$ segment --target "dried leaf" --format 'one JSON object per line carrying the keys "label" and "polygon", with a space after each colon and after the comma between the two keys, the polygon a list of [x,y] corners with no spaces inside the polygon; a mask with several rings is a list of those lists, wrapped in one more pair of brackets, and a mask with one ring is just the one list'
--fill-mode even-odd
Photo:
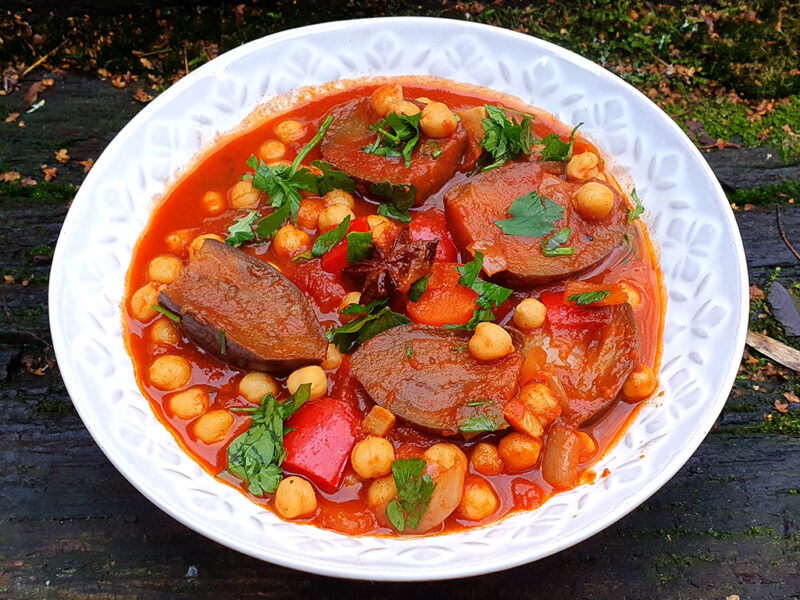
{"label": "dried leaf", "polygon": [[787,413],[788,411],[788,403],[783,403],[776,399],[774,403],[775,409],[782,413]]}
{"label": "dried leaf", "polygon": [[792,392],[787,392],[783,394],[783,396],[787,401],[789,403],[800,403],[800,399],[797,395]]}
{"label": "dried leaf", "polygon": [[765,298],[763,291],[754,284],[750,286],[750,291],[749,296],[751,301],[758,300],[764,300]]}
{"label": "dried leaf", "polygon": [[53,85],[53,79],[42,79],[44,80],[33,83],[29,89],[24,99],[23,103],[26,108],[32,106],[37,100],[40,93]]}
{"label": "dried leaf", "polygon": [[88,173],[91,169],[94,163],[94,159],[93,158],[89,158],[87,159],[79,162],[84,168],[84,173]]}
{"label": "dried leaf", "polygon": [[45,176],[45,181],[49,182],[57,177],[57,167],[48,168],[47,164],[41,164],[41,168]]}
{"label": "dried leaf", "polygon": [[29,187],[34,186],[37,184],[36,180],[29,176],[24,178],[20,182],[23,187]]}
{"label": "dried leaf", "polygon": [[134,95],[134,99],[140,102],[146,103],[152,100],[152,96],[148,95],[142,88],[138,88]]}
{"label": "dried leaf", "polygon": [[21,113],[15,112],[8,115],[5,120],[5,123],[10,123],[16,121],[20,114]]}
{"label": "dried leaf", "polygon": [[756,332],[748,331],[746,341],[748,345],[784,366],[793,370],[800,372],[800,351],[794,349],[784,344],[765,335]]}
{"label": "dried leaf", "polygon": [[58,162],[62,164],[66,164],[69,161],[70,157],[66,149],[62,148],[55,153],[55,157]]}
{"label": "dried leaf", "polygon": [[793,297],[785,287],[776,281],[771,284],[769,292],[768,299],[776,319],[783,327],[786,333],[793,336],[800,336],[800,311],[793,301]]}
{"label": "dried leaf", "polygon": [[11,183],[19,180],[21,176],[20,172],[13,171],[10,171],[0,174],[0,181]]}

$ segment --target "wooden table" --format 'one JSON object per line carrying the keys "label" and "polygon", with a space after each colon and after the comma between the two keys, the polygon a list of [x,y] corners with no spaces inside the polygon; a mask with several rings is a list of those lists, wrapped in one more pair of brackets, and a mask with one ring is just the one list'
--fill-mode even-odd
{"label": "wooden table", "polygon": [[[765,414],[774,412],[773,402],[800,382],[797,373],[739,380],[716,427],[689,462],[664,488],[626,518],[585,542],[540,562],[501,573],[459,581],[415,585],[343,581],[310,575],[259,562],[210,541],[171,519],[139,494],[102,455],[75,412],[54,363],[47,320],[47,282],[50,258],[72,193],[65,182],[79,183],[84,173],[78,161],[96,157],[126,121],[141,108],[130,89],[118,90],[104,82],[72,74],[56,76],[43,108],[29,115],[20,110],[24,90],[42,75],[22,84],[22,91],[0,99],[9,112],[19,111],[27,127],[1,123],[0,166],[41,177],[40,163],[59,167],[57,186],[0,187],[0,598],[277,598],[302,597],[481,598],[727,598],[788,598],[800,596],[800,440],[796,436],[762,432]],[[774,206],[736,212],[744,240],[752,282],[761,285],[777,265],[783,282],[800,281],[800,266],[778,237]],[[735,188],[799,178],[798,167],[766,160],[764,150],[726,150],[707,157],[725,185]],[[781,206],[785,231],[800,245],[800,202]],[[66,166],[55,163],[53,153],[64,146],[72,157]]]}

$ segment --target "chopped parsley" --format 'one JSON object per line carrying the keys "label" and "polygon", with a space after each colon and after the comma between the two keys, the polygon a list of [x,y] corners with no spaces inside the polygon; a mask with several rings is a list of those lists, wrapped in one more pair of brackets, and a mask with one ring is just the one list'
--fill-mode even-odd
{"label": "chopped parsley", "polygon": [[638,196],[635,187],[631,193],[631,198],[634,203],[634,208],[628,210],[628,224],[638,219],[640,215],[644,213],[644,207],[641,202]]}
{"label": "chopped parsley", "polygon": [[510,218],[494,222],[506,234],[511,235],[535,237],[542,237],[552,232],[555,228],[554,224],[564,216],[565,211],[561,206],[535,190],[527,194],[516,198],[509,209]]}
{"label": "chopped parsley", "polygon": [[336,228],[327,231],[323,233],[316,239],[311,251],[311,257],[318,258],[340,243],[347,233],[351,220],[350,215],[347,215],[339,224]]}
{"label": "chopped parsley", "polygon": [[518,123],[514,117],[509,118],[504,110],[498,107],[486,104],[485,108],[489,116],[483,119],[483,127],[485,135],[480,145],[491,155],[492,163],[482,169],[489,170],[498,167],[522,154],[530,154],[533,142],[535,138],[531,131],[532,117],[528,115],[523,116],[522,120]]}
{"label": "chopped parsley", "polygon": [[487,416],[483,415],[468,418],[460,427],[460,431],[465,434],[475,434],[479,433],[497,431],[499,428],[497,423]]}
{"label": "chopped parsley", "polygon": [[574,246],[564,246],[570,238],[571,230],[569,226],[559,230],[546,238],[542,239],[541,246],[543,255],[547,257],[570,256],[574,254]]}
{"label": "chopped parsley", "polygon": [[457,346],[452,348],[451,351],[454,352],[462,351],[467,349],[468,348],[468,344],[462,344],[464,345]]}
{"label": "chopped parsley", "polygon": [[412,347],[410,343],[406,342],[406,350],[405,354],[407,359],[411,359],[414,355],[414,352]]}
{"label": "chopped parsley", "polygon": [[160,306],[161,305],[153,304],[151,308],[167,317],[169,319],[177,323],[181,322],[181,317],[169,310]]}
{"label": "chopped parsley", "polygon": [[232,225],[228,227],[228,236],[225,241],[228,244],[234,247],[239,247],[243,243],[254,239],[255,235],[252,229],[252,225],[260,216],[258,211],[253,210],[243,217],[235,221]]}
{"label": "chopped parsley", "polygon": [[346,257],[347,263],[356,263],[368,259],[372,253],[372,236],[371,232],[352,232],[346,235],[347,241],[347,253]]}
{"label": "chopped parsley", "polygon": [[270,214],[260,220],[255,227],[255,232],[259,238],[265,240],[274,236],[277,231],[291,215],[291,207],[289,203],[277,208]]}
{"label": "chopped parsley", "polygon": [[355,182],[347,173],[335,169],[332,164],[320,160],[312,161],[311,165],[319,169],[323,173],[315,179],[315,190],[310,190],[322,197],[334,189],[338,189],[346,191],[352,194],[355,190]]}
{"label": "chopped parsley", "polygon": [[471,407],[476,407],[486,405],[486,404],[491,405],[495,405],[495,401],[490,398],[480,398],[466,403],[465,402],[464,406]]}
{"label": "chopped parsley", "polygon": [[426,275],[413,283],[410,287],[408,294],[408,298],[413,302],[418,302],[421,297],[425,292],[427,288],[428,282],[430,278],[430,273]]}
{"label": "chopped parsley", "polygon": [[392,472],[398,493],[397,497],[389,502],[386,508],[386,514],[397,531],[402,532],[407,528],[413,529],[417,527],[428,508],[436,485],[428,474],[423,475],[426,465],[425,459],[417,458],[395,460],[392,465]]}
{"label": "chopped parsley", "polygon": [[377,132],[376,139],[370,144],[361,148],[365,153],[388,157],[403,157],[407,169],[411,163],[413,150],[420,140],[420,124],[421,112],[414,115],[403,115],[391,112],[387,117],[370,126],[370,129]]}
{"label": "chopped parsley", "polygon": [[225,355],[227,350],[227,343],[225,331],[222,329],[218,329],[218,335],[220,342],[220,351],[221,355]]}
{"label": "chopped parsley", "polygon": [[541,151],[540,161],[556,161],[565,162],[571,160],[573,153],[574,139],[575,133],[579,127],[583,125],[582,121],[572,129],[570,136],[569,142],[563,142],[558,134],[553,133],[546,136],[542,141],[545,146]]}
{"label": "chopped parsley", "polygon": [[327,335],[328,341],[334,343],[341,352],[345,353],[350,352],[362,343],[380,333],[396,326],[411,323],[410,319],[404,315],[394,312],[387,306],[388,299],[372,301],[369,305],[351,304],[340,312],[344,314],[360,314],[360,317],[339,327],[328,330]]}
{"label": "chopped parsley", "polygon": [[400,184],[394,185],[388,182],[374,183],[370,186],[371,193],[379,198],[382,202],[378,209],[379,215],[394,219],[404,223],[410,223],[411,219],[408,209],[414,205],[417,193],[417,189],[414,185],[408,184]]}
{"label": "chopped parsley", "polygon": [[[467,263],[462,267],[455,267],[461,276],[458,283],[475,291],[479,296],[476,300],[476,308],[470,321],[462,327],[468,330],[474,330],[478,323],[485,321],[494,321],[496,317],[492,309],[503,303],[512,294],[512,290],[477,278],[483,266],[483,252],[476,251],[474,260]],[[458,326],[449,326],[449,328],[461,328]]]}
{"label": "chopped parsley", "polygon": [[570,295],[567,299],[569,302],[574,302],[578,305],[583,306],[591,304],[602,300],[609,296],[611,292],[610,290],[600,290],[598,291],[588,292]]}
{"label": "chopped parsley", "polygon": [[262,398],[260,406],[232,410],[238,412],[249,413],[252,418],[250,428],[232,441],[227,450],[228,472],[248,483],[248,489],[254,496],[262,496],[275,491],[283,477],[280,466],[284,459],[286,452],[283,445],[283,440],[286,430],[284,422],[309,399],[311,384],[303,383],[289,399],[280,404],[270,392]]}

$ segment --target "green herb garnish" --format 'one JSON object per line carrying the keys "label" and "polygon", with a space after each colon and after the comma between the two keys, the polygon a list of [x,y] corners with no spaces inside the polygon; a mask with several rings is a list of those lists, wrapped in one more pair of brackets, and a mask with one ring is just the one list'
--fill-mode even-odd
{"label": "green herb garnish", "polygon": [[348,263],[356,263],[368,259],[372,253],[372,236],[371,232],[352,232],[346,235],[347,241],[347,252],[346,259]]}
{"label": "green herb garnish", "polygon": [[412,347],[410,343],[406,343],[406,359],[410,359],[414,356],[414,352]]}
{"label": "green herb garnish", "polygon": [[428,282],[430,278],[430,274],[428,274],[413,283],[410,287],[408,294],[408,298],[413,302],[418,302],[421,297],[425,292],[427,288]]}
{"label": "green herb garnish", "polygon": [[239,247],[243,243],[254,239],[255,235],[252,229],[252,225],[260,216],[258,211],[253,210],[243,217],[235,221],[232,225],[228,227],[228,236],[225,241],[228,244],[234,247]]}
{"label": "green herb garnish", "polygon": [[322,197],[334,189],[338,189],[346,191],[352,194],[355,192],[355,182],[347,173],[335,169],[332,164],[320,160],[312,161],[311,165],[321,170],[323,175],[317,176],[315,183],[315,190],[310,190]]}
{"label": "green herb garnish", "polygon": [[327,333],[328,341],[334,343],[341,352],[349,352],[362,343],[380,333],[396,326],[411,323],[410,319],[404,315],[392,311],[387,305],[388,299],[372,301],[368,306],[352,304],[340,312],[344,314],[362,314],[359,318],[337,328],[330,329]]}
{"label": "green herb garnish", "polygon": [[421,112],[414,115],[403,115],[391,112],[387,117],[370,126],[370,129],[377,132],[376,139],[370,144],[361,148],[365,153],[388,157],[403,157],[407,169],[411,165],[412,153],[420,138],[420,125]]}
{"label": "green herb garnish", "polygon": [[225,331],[222,329],[218,329],[218,335],[220,342],[220,351],[221,355],[225,355],[227,348],[227,343]]}
{"label": "green herb garnish", "polygon": [[181,317],[169,310],[160,306],[161,305],[153,304],[151,308],[167,317],[169,319],[177,323],[181,322]]}
{"label": "green herb garnish", "polygon": [[479,416],[475,416],[468,419],[460,425],[460,431],[465,434],[473,434],[496,431],[499,429],[498,425],[491,419],[483,414]]}
{"label": "green herb garnish", "polygon": [[638,196],[635,187],[631,193],[631,198],[634,202],[634,208],[628,210],[628,223],[638,219],[640,215],[644,213],[644,207],[641,202]]}
{"label": "green herb garnish", "polygon": [[457,346],[452,348],[451,351],[454,352],[462,351],[467,349],[468,348],[468,344],[462,344],[464,345]]}
{"label": "green herb garnish", "polygon": [[470,407],[475,407],[482,406],[487,404],[490,405],[494,405],[495,401],[490,398],[480,398],[466,403],[465,402],[465,406]]}
{"label": "green herb garnish", "polygon": [[428,474],[423,475],[427,463],[421,458],[396,459],[392,465],[392,472],[398,493],[397,497],[389,502],[386,509],[386,513],[392,524],[399,532],[403,532],[407,527],[413,529],[418,526],[428,507],[436,485]]}
{"label": "green herb garnish", "polygon": [[311,385],[304,382],[292,396],[283,403],[279,403],[271,393],[263,397],[259,407],[231,409],[236,412],[251,413],[252,420],[249,429],[232,441],[227,450],[229,472],[248,483],[248,489],[254,496],[262,496],[275,491],[283,476],[280,468],[286,453],[283,444],[284,435],[287,433],[284,422],[309,399]]}
{"label": "green herb garnish", "polygon": [[270,214],[260,220],[255,227],[255,232],[261,240],[265,240],[274,236],[277,231],[291,215],[291,207],[288,203],[277,208]]}
{"label": "green herb garnish", "polygon": [[574,302],[578,305],[585,306],[604,299],[610,295],[610,290],[600,290],[598,291],[588,292],[570,295],[567,300],[571,302]]}
{"label": "green herb garnish", "polygon": [[480,295],[476,300],[476,308],[470,321],[464,326],[448,325],[444,326],[451,329],[461,329],[474,330],[478,323],[485,321],[494,321],[496,317],[492,309],[500,305],[512,294],[512,290],[477,278],[483,266],[483,253],[476,250],[474,259],[461,267],[454,267],[461,275],[458,284],[468,287]]}
{"label": "green herb garnish", "polygon": [[571,227],[566,227],[559,230],[547,238],[542,239],[541,246],[543,255],[547,257],[570,256],[574,254],[574,246],[562,246],[569,240],[571,233]]}
{"label": "green herb garnish", "polygon": [[485,135],[480,145],[491,155],[493,162],[482,169],[489,170],[500,166],[506,162],[512,160],[522,153],[530,155],[532,145],[535,138],[531,131],[532,117],[526,114],[519,123],[514,117],[509,118],[504,110],[498,107],[486,104],[485,108],[489,116],[483,119],[483,127]]}
{"label": "green herb garnish", "polygon": [[351,220],[350,215],[347,215],[339,224],[337,227],[323,233],[316,239],[311,251],[311,257],[318,258],[340,243],[347,233]]}
{"label": "green herb garnish", "polygon": [[411,219],[408,209],[414,205],[417,192],[416,186],[409,184],[400,184],[394,185],[388,182],[374,183],[370,185],[370,192],[379,198],[382,202],[378,209],[379,215],[394,219],[404,223],[410,223]]}
{"label": "green herb garnish", "polygon": [[505,233],[511,235],[535,237],[542,237],[552,232],[555,228],[554,224],[564,216],[565,210],[558,204],[534,190],[527,194],[515,199],[508,211],[512,218],[494,222]]}
{"label": "green herb garnish", "polygon": [[569,142],[563,142],[558,134],[553,133],[546,136],[542,141],[545,146],[541,151],[541,161],[556,161],[565,162],[571,159],[573,154],[574,138],[575,133],[579,127],[583,125],[582,121],[572,129]]}

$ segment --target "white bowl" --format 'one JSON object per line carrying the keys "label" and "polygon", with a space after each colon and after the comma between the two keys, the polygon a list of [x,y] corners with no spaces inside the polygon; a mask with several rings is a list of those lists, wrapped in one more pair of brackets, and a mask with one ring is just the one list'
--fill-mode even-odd
{"label": "white bowl", "polygon": [[[467,22],[422,18],[385,18],[321,24],[272,35],[234,49],[187,76],[153,101],[118,134],[94,166],[70,208],[59,239],[51,271],[50,314],[53,341],[62,376],[80,416],[102,450],[127,479],[160,508],[198,532],[239,551],[278,564],[320,574],[374,580],[428,580],[452,578],[495,571],[537,560],[585,539],[621,518],[660,488],[688,460],[712,426],[732,386],[743,347],[747,314],[747,278],[743,248],[728,202],[707,164],[681,130],[644,95],[598,66],[570,52],[527,35]],[[583,130],[630,173],[648,210],[645,219],[661,247],[661,263],[669,296],[660,382],[663,395],[647,403],[621,441],[596,464],[598,474],[608,467],[611,475],[556,496],[537,510],[518,514],[492,525],[445,536],[403,539],[347,536],[309,526],[284,522],[203,471],[156,418],[135,382],[131,360],[123,344],[120,306],[128,264],[155,200],[169,182],[221,133],[233,130],[259,103],[299,87],[365,75],[431,75],[494,88],[546,109],[566,123],[585,122]]]}

